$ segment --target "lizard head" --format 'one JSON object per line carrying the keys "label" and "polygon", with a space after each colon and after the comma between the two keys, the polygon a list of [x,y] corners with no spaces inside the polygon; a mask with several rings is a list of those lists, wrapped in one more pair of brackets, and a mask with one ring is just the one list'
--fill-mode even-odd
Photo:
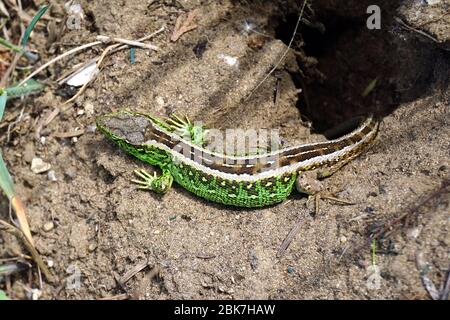
{"label": "lizard head", "polygon": [[146,141],[145,135],[146,131],[155,125],[155,124],[151,117],[143,114],[126,111],[120,111],[115,113],[105,114],[96,119],[97,128],[105,135],[115,141],[122,141],[134,145],[140,145]]}
{"label": "lizard head", "polygon": [[98,117],[96,121],[97,127],[104,135],[116,143],[123,150],[133,155],[138,158],[151,164],[160,166],[166,164],[170,157],[161,148],[155,147],[158,142],[153,139],[163,139],[155,135],[156,130],[160,134],[164,134],[164,128],[158,119],[154,118],[149,115],[126,111],[121,111],[113,113],[107,114]]}

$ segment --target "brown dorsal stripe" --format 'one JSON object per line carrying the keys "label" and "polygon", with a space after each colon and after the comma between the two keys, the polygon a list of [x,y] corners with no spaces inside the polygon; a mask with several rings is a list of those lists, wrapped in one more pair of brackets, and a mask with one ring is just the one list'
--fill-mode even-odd
{"label": "brown dorsal stripe", "polygon": [[301,146],[280,152],[274,156],[264,156],[257,158],[253,156],[245,157],[241,160],[231,160],[224,155],[213,154],[212,152],[186,143],[181,138],[177,139],[172,137],[161,129],[155,126],[148,127],[145,134],[146,140],[152,140],[165,145],[171,149],[177,151],[187,158],[208,168],[226,173],[235,174],[253,174],[289,165],[307,160],[316,157],[331,154],[348,146],[354,145],[360,141],[375,128],[376,124],[374,121],[363,128],[360,132],[356,132],[339,141],[332,141],[309,145]]}

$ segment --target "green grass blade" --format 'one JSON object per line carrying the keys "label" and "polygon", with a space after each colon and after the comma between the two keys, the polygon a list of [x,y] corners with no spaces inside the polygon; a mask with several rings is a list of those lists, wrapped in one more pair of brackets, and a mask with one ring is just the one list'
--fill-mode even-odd
{"label": "green grass blade", "polygon": [[19,265],[15,263],[9,263],[1,265],[0,266],[0,277],[9,276],[20,271],[21,269]]}
{"label": "green grass blade", "polygon": [[37,54],[29,51],[24,50],[23,48],[19,47],[0,37],[0,46],[3,46],[15,52],[25,56],[27,59],[33,62],[37,61],[39,57],[38,56]]}
{"label": "green grass blade", "polygon": [[0,187],[8,198],[11,199],[14,195],[15,191],[14,190],[14,186],[13,182],[4,162],[1,152],[0,153]]}
{"label": "green grass blade", "polygon": [[31,79],[21,86],[17,86],[5,88],[8,96],[8,99],[13,98],[21,97],[22,96],[28,94],[42,91],[44,87],[42,84],[32,79]]}
{"label": "green grass blade", "polygon": [[[13,198],[14,192],[14,185],[13,183],[10,175],[3,160],[1,152],[0,153],[0,187],[4,192],[9,199]],[[0,89],[1,93],[0,100],[0,122],[2,118],[6,104],[7,96],[7,91],[1,88]]]}
{"label": "green grass blade", "polygon": [[5,88],[0,88],[0,121],[2,120],[4,112],[6,105],[7,97],[8,95],[7,90],[3,89]]}
{"label": "green grass blade", "polygon": [[21,48],[11,43],[5,39],[0,37],[0,45],[1,45],[9,49],[18,53],[24,53],[24,50]]}
{"label": "green grass blade", "polygon": [[5,300],[9,300],[9,299],[4,291],[0,290],[0,301]]}
{"label": "green grass blade", "polygon": [[365,89],[362,94],[362,97],[365,97],[369,95],[375,88],[377,86],[378,78],[375,78],[375,79],[371,81],[367,87]]}
{"label": "green grass blade", "polygon": [[49,7],[49,5],[47,5],[42,7],[41,7],[28,26],[26,30],[23,38],[21,44],[22,47],[25,48],[27,44],[31,33],[37,23],[41,17],[45,14]]}

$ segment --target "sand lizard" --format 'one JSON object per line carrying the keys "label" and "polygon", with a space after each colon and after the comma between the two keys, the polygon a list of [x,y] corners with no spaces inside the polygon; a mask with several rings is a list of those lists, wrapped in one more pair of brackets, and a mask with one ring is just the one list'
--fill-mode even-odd
{"label": "sand lizard", "polygon": [[135,171],[141,179],[132,181],[139,184],[141,189],[147,189],[162,193],[167,192],[174,181],[191,192],[205,199],[227,205],[250,208],[266,206],[282,202],[289,196],[295,186],[300,192],[312,195],[319,193],[323,187],[310,180],[312,170],[325,169],[319,174],[320,178],[329,176],[363,152],[375,139],[380,122],[369,116],[356,130],[338,139],[322,142],[306,144],[285,148],[264,154],[241,156],[233,156],[215,153],[202,147],[201,127],[192,125],[190,121],[175,116],[169,120],[161,120],[146,114],[124,111],[102,115],[97,120],[97,126],[100,131],[116,143],[121,149],[147,163],[160,168],[163,175],[152,175],[143,170]]}

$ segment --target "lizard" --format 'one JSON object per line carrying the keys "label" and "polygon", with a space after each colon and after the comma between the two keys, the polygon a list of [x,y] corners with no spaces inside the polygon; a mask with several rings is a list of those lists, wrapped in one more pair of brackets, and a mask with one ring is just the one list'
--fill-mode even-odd
{"label": "lizard", "polygon": [[[146,114],[123,110],[99,116],[95,122],[100,132],[113,141],[125,152],[151,165],[161,168],[162,175],[152,174],[143,169],[134,171],[139,178],[132,181],[141,189],[151,190],[160,193],[165,193],[171,188],[173,181],[194,194],[207,200],[231,206],[253,208],[268,206],[283,202],[295,188],[300,192],[316,198],[316,211],[320,196],[336,201],[340,200],[325,193],[321,184],[318,180],[330,176],[363,152],[376,138],[380,122],[370,115],[354,131],[337,139],[288,147],[277,150],[254,155],[232,156],[206,149],[203,144],[204,132],[202,126],[192,124],[189,119],[175,116],[165,120]],[[317,172],[316,178],[312,176],[311,172]]]}

